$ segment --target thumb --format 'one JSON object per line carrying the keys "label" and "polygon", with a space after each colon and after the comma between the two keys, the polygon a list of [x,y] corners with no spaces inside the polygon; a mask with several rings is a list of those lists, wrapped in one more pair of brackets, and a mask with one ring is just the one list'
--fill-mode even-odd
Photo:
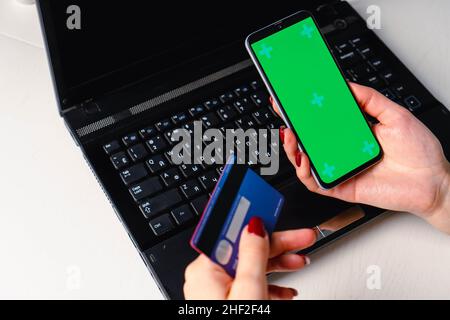
{"label": "thumb", "polygon": [[260,217],[253,217],[250,221],[248,225],[243,231],[240,238],[238,264],[236,272],[236,276],[229,294],[230,299],[268,299],[268,291],[266,275],[267,266],[269,255],[269,240],[262,221]]}
{"label": "thumb", "polygon": [[402,113],[406,110],[380,93],[373,89],[368,87],[363,86],[353,83],[349,84],[359,104],[364,111],[371,116],[375,118],[382,124],[388,124],[396,123],[399,114]]}

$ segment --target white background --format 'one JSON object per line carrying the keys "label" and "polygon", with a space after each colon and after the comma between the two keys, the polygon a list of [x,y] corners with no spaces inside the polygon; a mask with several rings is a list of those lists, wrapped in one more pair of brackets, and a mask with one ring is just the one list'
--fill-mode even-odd
{"label": "white background", "polygon": [[[14,0],[0,0],[0,268],[0,298],[43,298],[70,299],[74,298],[159,299],[161,295],[114,213],[79,151],[75,146],[58,115],[35,8],[20,4]],[[420,220],[408,214],[392,214],[377,220],[312,256],[312,265],[303,271],[278,278],[277,283],[296,287],[300,292],[300,299],[450,298],[450,237],[436,231]],[[395,0],[371,1],[351,1],[365,17],[367,5],[378,4],[382,10],[382,29],[375,31],[442,103],[450,106],[450,26],[448,20],[450,1]],[[366,286],[367,268],[372,265],[380,266],[382,290],[368,290]]]}

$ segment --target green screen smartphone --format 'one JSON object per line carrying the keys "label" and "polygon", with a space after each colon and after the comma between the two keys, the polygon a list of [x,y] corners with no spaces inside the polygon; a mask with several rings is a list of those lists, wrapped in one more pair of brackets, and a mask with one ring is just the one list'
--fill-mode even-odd
{"label": "green screen smartphone", "polygon": [[251,34],[246,41],[246,46],[269,91],[280,109],[283,119],[296,135],[300,148],[310,159],[312,172],[319,185],[325,189],[331,189],[368,168],[380,160],[382,156],[382,150],[339,67],[336,62],[312,15],[304,10]]}

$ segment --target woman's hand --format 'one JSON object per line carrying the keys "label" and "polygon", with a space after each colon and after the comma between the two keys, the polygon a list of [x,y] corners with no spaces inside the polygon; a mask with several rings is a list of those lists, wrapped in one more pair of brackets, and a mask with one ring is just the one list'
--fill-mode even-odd
{"label": "woman's hand", "polygon": [[184,293],[186,299],[205,300],[242,300],[293,299],[297,294],[295,289],[268,285],[266,275],[271,272],[288,272],[298,270],[309,264],[309,258],[289,252],[302,250],[314,244],[316,239],[315,231],[308,229],[280,232],[273,234],[270,241],[260,218],[253,218],[241,234],[239,250],[239,258],[235,280],[231,277],[219,266],[212,262],[208,257],[201,255],[186,268],[185,275]]}
{"label": "woman's hand", "polygon": [[310,191],[354,203],[362,203],[390,210],[412,212],[425,219],[437,228],[450,234],[450,166],[444,155],[442,148],[437,138],[417,119],[406,109],[388,99],[373,89],[354,84],[351,84],[352,89],[362,109],[371,116],[377,119],[380,123],[373,126],[373,131],[381,144],[384,151],[384,156],[381,162],[372,168],[341,185],[331,190],[324,190],[319,187],[311,173],[310,162],[307,156],[298,150],[298,146],[295,135],[288,129],[280,131],[287,156],[296,169],[297,176]]}

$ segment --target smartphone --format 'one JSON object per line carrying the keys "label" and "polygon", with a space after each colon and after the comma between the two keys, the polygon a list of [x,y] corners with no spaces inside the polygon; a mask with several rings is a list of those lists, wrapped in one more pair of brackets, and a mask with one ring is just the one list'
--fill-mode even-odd
{"label": "smartphone", "polygon": [[310,159],[312,173],[318,184],[324,189],[331,189],[360,173],[378,162],[383,154],[380,144],[374,135],[366,118],[359,106],[341,70],[331,52],[312,15],[306,11],[301,11],[251,34],[246,40],[246,47],[264,82],[279,108],[286,125],[295,133],[300,148]]}

